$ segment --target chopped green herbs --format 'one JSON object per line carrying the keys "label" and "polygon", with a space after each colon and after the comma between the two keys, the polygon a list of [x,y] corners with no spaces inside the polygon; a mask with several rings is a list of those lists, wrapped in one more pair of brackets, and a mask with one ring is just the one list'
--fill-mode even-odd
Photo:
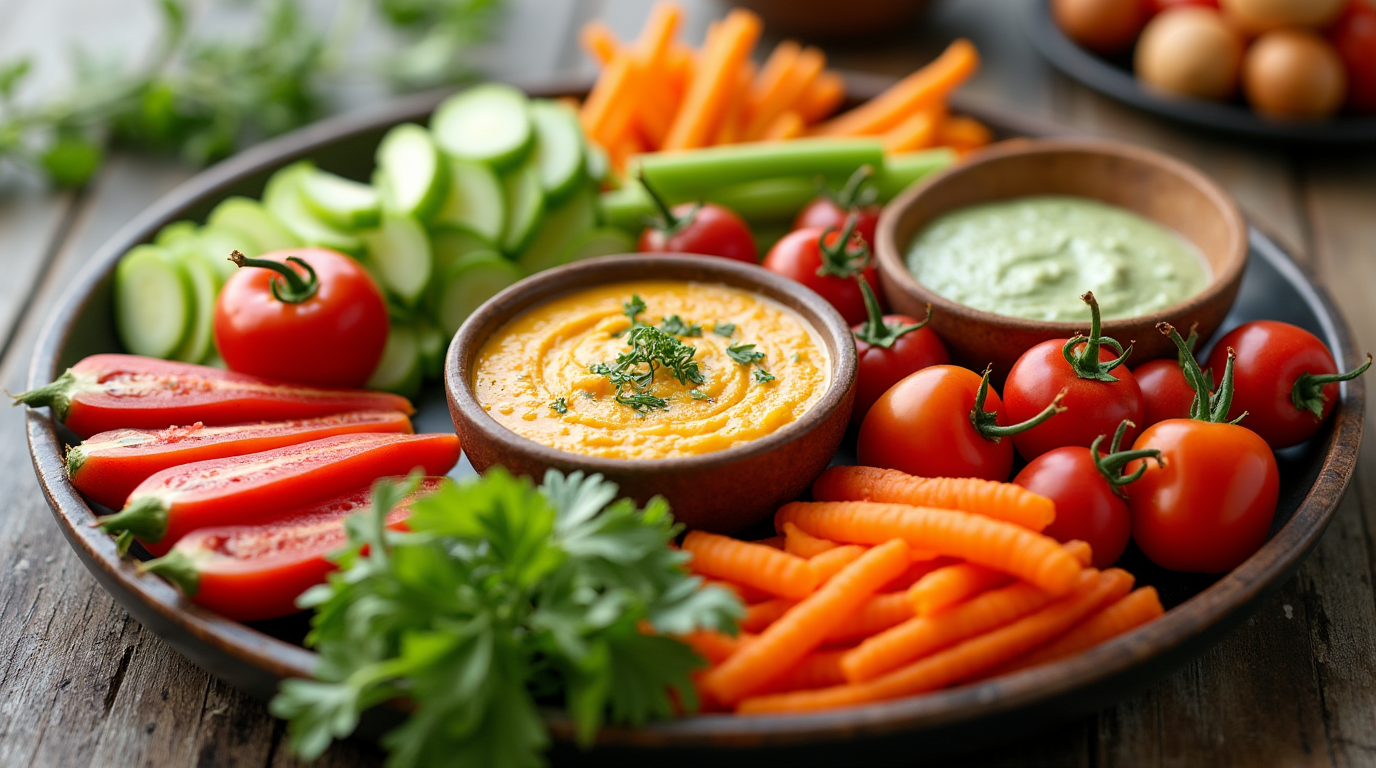
{"label": "chopped green herbs", "polygon": [[381,738],[392,767],[438,766],[537,767],[550,740],[538,708],[541,704],[565,709],[580,743],[589,745],[604,722],[635,725],[697,708],[690,673],[704,664],[689,647],[673,638],[702,628],[734,633],[743,607],[730,591],[702,585],[684,566],[690,555],[668,546],[681,531],[661,498],[639,508],[599,475],[547,473],[539,489],[499,468],[463,484],[450,484],[413,504],[407,534],[387,529],[387,515],[416,485],[381,481],[375,488],[373,510],[345,520],[348,544],[330,557],[340,568],[301,598],[300,605],[317,609],[306,642],[321,654],[313,679],[286,680],[270,706],[273,714],[287,719],[293,749],[308,761],[319,756],[333,740],[352,734],[364,709],[391,699],[405,699],[410,706],[407,720]]}
{"label": "chopped green herbs", "polygon": [[755,382],[762,384],[771,381],[773,381],[777,378],[763,368],[756,368],[753,372]]}
{"label": "chopped green herbs", "polygon": [[647,307],[643,300],[637,294],[633,294],[630,300],[623,303],[623,313],[631,322],[633,327],[637,327],[643,324],[638,319],[638,315],[645,312]]}
{"label": "chopped green herbs", "polygon": [[743,365],[749,365],[765,359],[765,353],[756,350],[756,344],[736,344],[727,348],[726,353],[733,361]]}
{"label": "chopped green herbs", "polygon": [[568,408],[566,398],[560,397],[550,403],[549,407],[557,413],[562,415],[568,413]]}
{"label": "chopped green herbs", "polygon": [[689,395],[696,400],[705,400],[709,401],[713,398],[707,394],[696,388],[690,390]]}
{"label": "chopped green herbs", "polygon": [[728,338],[733,335],[736,329],[736,325],[731,323],[716,323],[713,328],[713,332],[718,335]]}
{"label": "chopped green herbs", "polygon": [[698,324],[690,324],[685,322],[679,315],[675,314],[664,317],[660,323],[659,328],[666,333],[682,337],[698,337],[702,336],[702,327]]}
{"label": "chopped green herbs", "polygon": [[[640,412],[668,407],[668,400],[643,392],[653,383],[656,372],[661,368],[667,369],[682,384],[703,384],[705,379],[698,362],[693,359],[698,350],[656,327],[641,325],[631,328],[627,341],[631,349],[618,355],[614,363],[599,363],[590,367],[590,373],[607,377],[617,390],[616,401]],[[638,301],[640,297],[633,297],[633,301]],[[628,386],[632,392],[625,391]]]}

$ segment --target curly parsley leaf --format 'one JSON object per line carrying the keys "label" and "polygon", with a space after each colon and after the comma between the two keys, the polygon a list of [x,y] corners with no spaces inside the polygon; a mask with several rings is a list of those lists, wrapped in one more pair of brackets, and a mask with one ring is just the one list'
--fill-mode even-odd
{"label": "curly parsley leaf", "polygon": [[566,414],[568,411],[567,399],[563,397],[559,397],[550,403],[549,407],[557,413],[561,415]]}
{"label": "curly parsley leaf", "polygon": [[753,377],[755,382],[761,384],[773,381],[777,378],[774,375],[762,368],[756,368],[753,372]]}
{"label": "curly parsley leaf", "polygon": [[668,334],[683,337],[698,337],[702,336],[702,327],[698,324],[691,324],[685,321],[677,314],[673,314],[662,318],[659,329]]}
{"label": "curly parsley leaf", "polygon": [[736,325],[731,323],[716,323],[713,327],[713,332],[718,335],[729,338],[735,333]]}
{"label": "curly parsley leaf", "polygon": [[736,344],[728,347],[726,351],[727,355],[734,361],[743,365],[749,365],[757,362],[765,358],[765,353],[756,349],[756,344]]}

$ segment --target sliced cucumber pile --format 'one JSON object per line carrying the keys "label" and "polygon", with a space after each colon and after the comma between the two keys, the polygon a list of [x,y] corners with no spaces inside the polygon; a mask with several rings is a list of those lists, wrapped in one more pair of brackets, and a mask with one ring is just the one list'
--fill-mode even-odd
{"label": "sliced cucumber pile", "polygon": [[421,350],[416,330],[407,324],[394,321],[390,328],[382,356],[377,367],[365,386],[370,389],[389,391],[410,398],[418,394],[423,382]]}
{"label": "sliced cucumber pile", "polygon": [[447,269],[437,298],[435,318],[444,333],[452,337],[472,312],[497,293],[526,276],[518,266],[494,251],[478,251],[463,256]]}
{"label": "sliced cucumber pile", "polygon": [[196,315],[195,294],[191,281],[179,260],[167,249],[154,245],[143,245],[128,251],[115,270],[113,299],[118,333],[124,348],[133,354],[170,359],[181,349],[192,319]]}
{"label": "sliced cucumber pile", "polygon": [[306,206],[311,212],[331,226],[345,231],[377,226],[381,216],[381,204],[379,192],[373,186],[350,180],[322,170],[303,176],[300,182],[300,194]]}
{"label": "sliced cucumber pile", "polygon": [[415,306],[423,294],[431,276],[433,265],[430,239],[422,225],[412,217],[388,214],[384,216],[379,228],[361,234],[368,248],[369,264],[385,290],[408,307]]}
{"label": "sliced cucumber pile", "polygon": [[485,163],[497,168],[509,167],[518,163],[528,152],[534,136],[527,97],[517,89],[503,84],[486,84],[473,87],[450,98],[438,107],[432,119],[432,129],[439,147],[451,157]]}
{"label": "sliced cucumber pile", "polygon": [[451,159],[448,163],[450,184],[446,198],[434,218],[433,224],[438,227],[458,227],[467,229],[484,238],[490,246],[497,244],[501,238],[506,223],[506,207],[503,187],[499,178],[490,167],[479,163]]}
{"label": "sliced cucumber pile", "polygon": [[414,124],[403,124],[392,129],[383,139],[377,151],[376,158],[384,206],[390,213],[424,220],[429,218],[443,201],[448,191],[446,183],[446,166],[430,134],[426,129]]}

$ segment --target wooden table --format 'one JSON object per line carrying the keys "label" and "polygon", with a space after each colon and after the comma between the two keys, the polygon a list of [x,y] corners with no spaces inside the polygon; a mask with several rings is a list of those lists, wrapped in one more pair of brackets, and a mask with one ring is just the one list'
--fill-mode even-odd
{"label": "wooden table", "polygon": [[[1323,540],[1298,574],[1241,627],[1187,668],[1094,717],[960,762],[965,765],[1032,766],[1189,765],[1376,765],[1376,600],[1372,577],[1376,551],[1376,454],[1367,447],[1352,489]],[[59,535],[31,472],[19,409],[0,409],[0,486],[6,497],[0,520],[0,765],[294,765],[280,724],[262,705],[205,674],[136,622],[94,582]],[[968,35],[985,55],[985,68],[965,91],[980,102],[1023,110],[1084,131],[1154,146],[1196,164],[1229,187],[1252,217],[1280,235],[1323,278],[1366,348],[1376,347],[1376,253],[1376,151],[1290,151],[1195,133],[1105,100],[1053,72],[1035,55],[1023,34],[1026,0],[941,0],[921,22],[881,40],[828,49],[836,65],[900,75],[930,58],[951,38]],[[12,392],[23,388],[33,344],[47,310],[97,247],[132,216],[195,172],[177,163],[116,154],[85,190],[57,193],[23,179],[0,184],[0,382]],[[148,4],[131,0],[0,0],[0,59],[22,51],[38,54],[41,83],[61,82],[64,41],[75,37],[102,50],[139,50],[156,28]],[[484,59],[494,77],[532,77],[591,70],[573,41],[578,23],[601,15],[625,38],[635,34],[650,4],[640,0],[508,0],[510,9]],[[320,765],[378,765],[381,757],[370,745],[351,742],[331,748]],[[687,37],[700,41],[708,21],[723,11],[713,0],[688,3]],[[354,103],[374,97],[376,88],[350,93]]]}

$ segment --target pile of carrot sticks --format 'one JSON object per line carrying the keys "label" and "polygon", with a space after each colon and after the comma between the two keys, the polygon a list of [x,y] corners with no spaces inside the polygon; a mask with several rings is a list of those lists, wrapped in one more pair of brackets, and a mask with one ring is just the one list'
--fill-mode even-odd
{"label": "pile of carrot sticks", "polygon": [[677,39],[683,9],[671,1],[656,3],[637,41],[623,44],[605,24],[595,20],[582,28],[581,45],[603,69],[579,113],[587,135],[606,149],[615,166],[622,169],[629,158],[642,152],[691,149],[738,142],[786,140],[803,136],[881,136],[887,151],[904,152],[945,145],[964,152],[990,142],[989,129],[971,118],[947,114],[946,98],[979,68],[979,55],[969,40],[957,40],[935,60],[895,84],[879,96],[843,114],[831,117],[847,98],[842,76],[826,68],[826,57],[819,49],[789,40],[780,41],[758,69],[750,57],[762,31],[759,17],[737,8],[710,26],[704,44],[696,51]]}
{"label": "pile of carrot sticks", "polygon": [[1055,517],[1053,502],[1016,485],[971,479],[918,478],[895,471],[863,467],[833,467],[815,482],[812,501],[786,504],[776,515],[777,537],[756,543],[708,533],[689,532],[682,547],[693,555],[690,567],[709,581],[736,591],[748,605],[739,636],[700,631],[685,638],[712,666],[697,678],[706,711],[777,713],[848,707],[909,696],[990,677],[1073,655],[1160,616],[1164,610],[1154,587],[1133,588],[1134,577],[1120,568],[1093,569],[1089,545],[1079,541],[1060,543],[1040,533]]}

